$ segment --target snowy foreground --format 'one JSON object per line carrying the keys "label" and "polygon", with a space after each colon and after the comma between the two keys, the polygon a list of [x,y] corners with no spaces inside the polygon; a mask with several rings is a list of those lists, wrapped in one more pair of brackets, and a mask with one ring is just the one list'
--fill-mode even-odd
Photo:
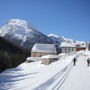
{"label": "snowy foreground", "polygon": [[[45,65],[41,64],[41,61],[39,61],[31,63],[26,63],[26,62],[20,65],[16,68],[11,69],[7,70],[0,74],[0,90],[90,90],[90,67],[87,67],[87,61],[86,61],[89,56],[90,58],[90,52],[87,52],[83,51],[78,53],[77,53],[73,55],[65,55],[62,57],[57,61],[49,65]],[[75,57],[77,57],[77,62],[75,68],[73,65],[72,59]]]}

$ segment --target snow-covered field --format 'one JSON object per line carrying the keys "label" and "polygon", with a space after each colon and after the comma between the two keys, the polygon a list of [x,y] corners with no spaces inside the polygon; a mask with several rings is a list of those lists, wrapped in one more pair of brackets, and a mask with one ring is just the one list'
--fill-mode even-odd
{"label": "snow-covered field", "polygon": [[[26,63],[26,62],[20,65],[16,68],[11,69],[7,70],[0,74],[0,90],[90,90],[90,67],[87,67],[87,65],[86,61],[89,56],[90,58],[90,52],[87,52],[83,51],[72,55],[66,55],[62,56],[59,60],[55,62],[50,64],[51,65],[45,65],[41,64],[41,61],[34,62],[30,63]],[[75,68],[73,65],[72,59],[75,57],[77,57],[77,62]]]}

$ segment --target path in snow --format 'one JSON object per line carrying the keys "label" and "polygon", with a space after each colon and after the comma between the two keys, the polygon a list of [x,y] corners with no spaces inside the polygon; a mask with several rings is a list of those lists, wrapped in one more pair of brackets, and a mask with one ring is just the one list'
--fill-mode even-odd
{"label": "path in snow", "polygon": [[78,59],[78,60],[75,67],[74,66],[70,73],[63,85],[59,90],[90,90],[90,67],[87,67],[87,63],[86,59],[88,59],[84,56],[80,56]]}
{"label": "path in snow", "polygon": [[67,77],[72,68],[72,61],[70,64],[66,66],[52,77],[45,82],[43,83],[39,86],[32,90],[56,90],[61,87],[61,86]]}

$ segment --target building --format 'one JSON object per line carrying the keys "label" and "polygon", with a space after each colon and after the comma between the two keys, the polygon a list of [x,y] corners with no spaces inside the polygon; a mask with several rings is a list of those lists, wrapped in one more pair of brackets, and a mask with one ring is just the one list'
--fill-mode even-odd
{"label": "building", "polygon": [[49,64],[58,60],[59,58],[59,56],[57,55],[44,55],[46,56],[42,56],[42,64],[48,65]]}
{"label": "building", "polygon": [[90,42],[86,42],[86,50],[89,50],[90,52]]}
{"label": "building", "polygon": [[65,42],[62,42],[60,46],[61,48],[61,52],[63,53],[67,53],[76,52],[76,46],[73,44]]}
{"label": "building", "polygon": [[53,54],[51,55],[56,55],[56,49],[55,44],[43,44],[37,43],[39,44],[35,44],[32,49],[31,52],[31,57],[40,57],[44,55]]}
{"label": "building", "polygon": [[83,46],[77,45],[76,46],[76,51],[86,50],[86,45],[81,45]]}
{"label": "building", "polygon": [[90,52],[90,42],[88,45],[88,49]]}

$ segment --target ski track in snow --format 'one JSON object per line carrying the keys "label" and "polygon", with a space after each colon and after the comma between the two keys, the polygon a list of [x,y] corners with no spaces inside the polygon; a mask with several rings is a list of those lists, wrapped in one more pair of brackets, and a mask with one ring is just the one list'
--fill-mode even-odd
{"label": "ski track in snow", "polygon": [[[54,75],[52,78],[49,79],[50,79],[36,88],[32,90],[47,90],[51,84],[52,85],[56,80],[59,80],[56,85],[53,86],[52,90],[55,90],[55,88],[57,88],[59,84],[59,88],[63,84],[62,81],[64,81],[66,76],[69,74],[70,71],[72,66],[72,62],[68,65],[62,69],[63,69]],[[70,66],[69,66],[70,65]],[[59,79],[60,79],[60,80]],[[61,82],[61,83],[60,82]],[[50,90],[50,89],[49,90]]]}

